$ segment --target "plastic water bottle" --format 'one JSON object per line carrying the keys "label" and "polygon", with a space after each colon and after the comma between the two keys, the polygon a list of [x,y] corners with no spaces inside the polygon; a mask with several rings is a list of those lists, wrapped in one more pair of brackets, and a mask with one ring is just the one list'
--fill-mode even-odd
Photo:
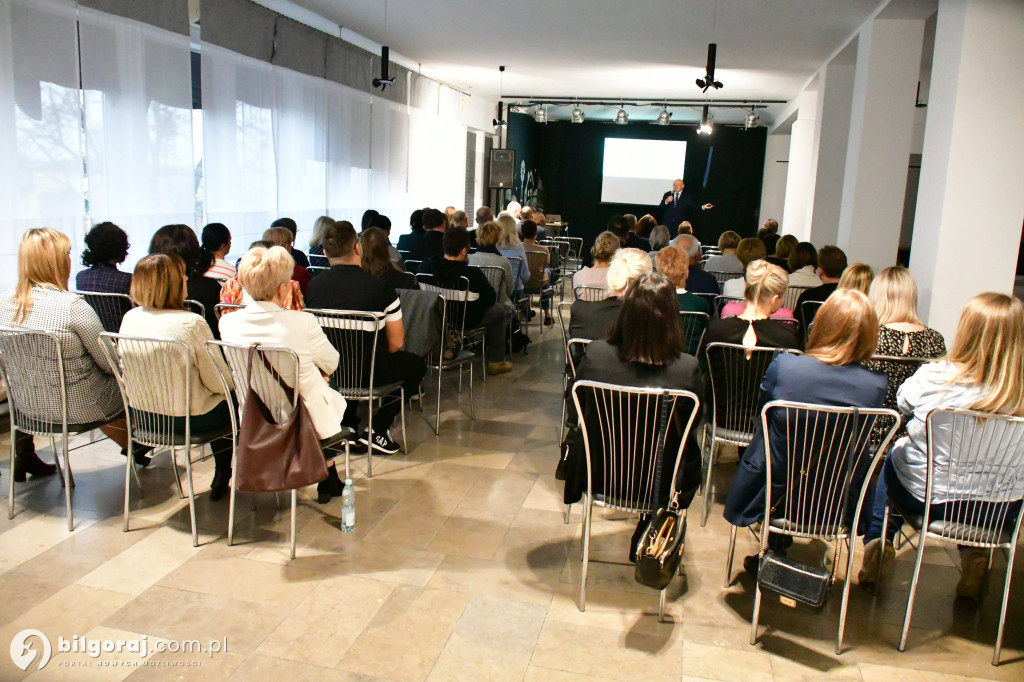
{"label": "plastic water bottle", "polygon": [[341,529],[345,532],[351,532],[355,530],[356,515],[355,500],[355,495],[353,487],[353,483],[350,478],[346,478],[343,491],[341,496],[342,500],[341,521]]}

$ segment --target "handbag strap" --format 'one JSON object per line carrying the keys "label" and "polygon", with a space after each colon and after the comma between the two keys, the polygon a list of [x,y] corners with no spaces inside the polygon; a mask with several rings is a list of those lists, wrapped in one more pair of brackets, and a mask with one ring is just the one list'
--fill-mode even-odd
{"label": "handbag strap", "polygon": [[[659,424],[656,438],[655,457],[655,470],[653,494],[655,500],[660,493],[663,462],[667,437],[668,424],[670,408],[669,403],[670,397],[667,392],[662,392],[659,413]],[[678,496],[673,490],[668,509],[674,511],[678,510]]]}
{"label": "handbag strap", "polygon": [[[287,385],[283,378],[272,365],[261,350],[259,356],[263,364],[270,374],[277,382],[289,401],[294,404],[295,393],[293,388]],[[248,366],[247,383],[251,386],[252,363],[253,357],[257,350],[258,344],[252,344],[250,347]]]}

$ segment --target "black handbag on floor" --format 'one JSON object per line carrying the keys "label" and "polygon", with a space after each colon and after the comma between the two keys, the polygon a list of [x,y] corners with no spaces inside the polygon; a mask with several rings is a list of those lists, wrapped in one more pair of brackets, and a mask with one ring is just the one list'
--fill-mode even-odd
{"label": "black handbag on floor", "polygon": [[826,603],[834,581],[834,574],[822,568],[807,565],[782,556],[769,549],[760,561],[757,579],[762,591],[776,594],[783,605],[794,608],[799,604],[815,612],[820,612]]}
{"label": "black handbag on floor", "polygon": [[[634,576],[637,583],[659,590],[666,588],[678,571],[684,549],[686,526],[686,517],[678,507],[678,493],[673,490],[671,500],[667,508],[659,508],[653,515],[638,543]],[[660,495],[662,470],[667,433],[669,408],[669,400],[666,396],[661,402],[660,419],[656,452],[658,453],[655,467],[654,492],[655,500]]]}

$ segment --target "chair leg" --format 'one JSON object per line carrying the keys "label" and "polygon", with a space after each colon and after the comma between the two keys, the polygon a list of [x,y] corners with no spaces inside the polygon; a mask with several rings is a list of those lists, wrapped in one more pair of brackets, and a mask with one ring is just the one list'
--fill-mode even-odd
{"label": "chair leg", "polygon": [[705,527],[709,513],[711,500],[713,496],[712,481],[712,475],[717,448],[718,440],[712,435],[704,484],[704,492],[702,502],[701,527]]}
{"label": "chair leg", "polygon": [[70,456],[67,432],[62,434],[61,444],[63,452],[65,465],[65,493],[68,522],[68,531],[74,531],[74,521],[72,507],[72,491],[71,472],[69,454]]}
{"label": "chair leg", "polygon": [[850,588],[852,580],[854,561],[853,542],[856,540],[852,537],[847,539],[847,543],[848,555],[846,576],[844,582],[842,599],[835,650],[836,656],[841,655],[844,635]]}
{"label": "chair leg", "polygon": [[296,519],[297,497],[297,489],[291,489],[291,508],[290,531],[290,558],[295,560],[296,554]]}
{"label": "chair leg", "polygon": [[[12,426],[10,434],[10,448],[9,465],[8,488],[8,518],[13,520],[14,514],[14,481],[13,472],[16,453],[16,446],[17,428]],[[57,459],[56,450],[53,456]]]}
{"label": "chair leg", "polygon": [[[230,482],[229,501],[228,537],[228,545],[232,547],[233,543],[236,491],[235,480],[236,476],[233,475]],[[237,472],[237,467],[235,467],[233,472]]]}
{"label": "chair leg", "polygon": [[63,467],[60,461],[59,453],[56,444],[55,438],[51,437],[50,440],[51,448],[54,458],[54,462],[57,468],[60,479],[62,488],[66,485],[63,471]]}
{"label": "chair leg", "polygon": [[879,591],[882,578],[885,551],[885,546],[887,535],[887,531],[890,508],[890,503],[886,499],[885,511],[883,518],[880,540],[881,546],[876,575],[874,591],[876,595]]}
{"label": "chair leg", "polygon": [[437,403],[436,411],[435,426],[434,425],[435,436],[439,435],[440,414],[441,408],[441,386],[443,374],[443,370],[439,368],[438,371],[438,387],[436,399]]}
{"label": "chair leg", "polygon": [[373,442],[373,399],[372,397],[367,401],[368,407],[367,442],[367,477],[372,479],[372,464]]}
{"label": "chair leg", "polygon": [[190,447],[187,443],[183,449],[185,454],[186,462],[186,469],[188,488],[188,495],[193,544],[194,548],[198,546],[198,535],[195,505],[195,500]]}
{"label": "chair leg", "polygon": [[667,587],[659,591],[659,606],[658,623],[666,623],[665,615],[666,599]]}
{"label": "chair leg", "polygon": [[131,477],[134,461],[130,453],[126,459],[125,468],[124,502],[123,519],[123,532],[129,532],[130,501],[130,493]]}
{"label": "chair leg", "polygon": [[571,510],[572,504],[566,504],[564,512],[564,524],[567,525],[570,523]]}
{"label": "chair leg", "polygon": [[403,454],[408,455],[409,451],[407,440],[405,410],[405,401],[404,386],[400,390],[401,406],[400,413],[402,428],[402,450]]}
{"label": "chair leg", "polygon": [[730,539],[727,554],[727,571],[724,586],[726,588],[730,587],[732,583],[732,569],[737,533],[737,526],[733,525],[730,525]]}
{"label": "chair leg", "polygon": [[[170,447],[170,455],[173,473],[175,478],[176,486],[178,491],[179,499],[183,499],[185,496],[181,483],[180,474],[177,463],[177,449],[174,447]],[[129,459],[133,459],[130,451],[129,456]],[[129,449],[131,452],[132,446],[130,442]],[[186,454],[188,451],[186,447]]]}
{"label": "chair leg", "polygon": [[1006,575],[1004,586],[996,639],[992,663],[993,667],[999,665],[999,661],[1004,631],[1006,612],[1009,595],[1016,548],[1016,541],[1010,547],[1009,553],[1007,558]]}
{"label": "chair leg", "polygon": [[467,363],[469,368],[469,386],[470,408],[470,414],[471,420],[475,420],[474,394],[473,381],[473,366],[471,362]]}
{"label": "chair leg", "polygon": [[911,582],[905,618],[901,635],[900,642],[898,647],[899,651],[904,651],[909,631],[912,615],[914,601],[921,568],[926,541],[926,533],[924,528],[922,528],[918,548],[914,571]]}
{"label": "chair leg", "polygon": [[759,584],[755,583],[755,597],[751,625],[750,645],[755,645],[757,641],[757,633],[762,594],[760,589]]}
{"label": "chair leg", "polygon": [[486,337],[484,337],[481,342],[481,356],[482,378],[483,383],[487,383],[487,374],[486,367],[487,359],[486,346]]}
{"label": "chair leg", "polygon": [[586,595],[586,586],[588,570],[589,556],[590,526],[591,528],[591,510],[592,506],[588,500],[584,514],[582,545],[582,559],[581,582],[579,605],[580,612],[585,611]]}

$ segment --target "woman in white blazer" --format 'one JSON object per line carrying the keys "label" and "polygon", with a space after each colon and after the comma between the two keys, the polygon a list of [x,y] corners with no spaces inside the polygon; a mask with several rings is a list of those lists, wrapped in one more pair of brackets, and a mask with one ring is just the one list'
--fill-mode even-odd
{"label": "woman in white blazer", "polygon": [[[268,248],[258,246],[249,250],[240,261],[238,268],[238,280],[252,301],[244,308],[224,317],[220,324],[221,338],[228,342],[245,345],[256,343],[289,348],[297,354],[299,361],[298,392],[321,440],[336,435],[341,429],[340,423],[346,408],[346,400],[328,385],[327,378],[337,367],[340,354],[331,344],[313,315],[307,312],[288,310],[282,306],[289,292],[294,262],[287,250],[279,246]],[[338,477],[333,463],[328,463],[328,479],[318,484],[318,502],[325,503],[342,492],[343,484]]]}

